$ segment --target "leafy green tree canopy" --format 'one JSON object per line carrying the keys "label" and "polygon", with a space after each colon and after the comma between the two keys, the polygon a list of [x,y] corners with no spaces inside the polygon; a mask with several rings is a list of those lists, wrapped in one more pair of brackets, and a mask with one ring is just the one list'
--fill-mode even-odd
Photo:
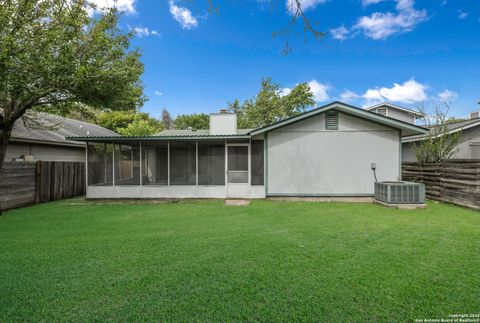
{"label": "leafy green tree canopy", "polygon": [[295,86],[288,94],[284,95],[280,84],[272,83],[271,78],[266,78],[261,80],[261,89],[254,99],[246,100],[242,106],[237,100],[229,104],[228,110],[237,114],[239,128],[255,128],[264,126],[298,114],[305,111],[315,104],[314,96],[307,83],[302,83]]}
{"label": "leafy green tree canopy", "polygon": [[144,113],[140,112],[136,113],[125,111],[114,111],[110,112],[105,112],[100,114],[97,118],[97,124],[126,136],[147,136],[155,134],[163,130],[164,128],[162,122],[156,119],[150,117],[148,113]]}
{"label": "leafy green tree canopy", "polygon": [[135,110],[144,103],[143,88],[140,77],[143,72],[143,64],[139,61],[140,53],[136,50],[129,50],[131,33],[125,34],[118,27],[119,13],[114,9],[108,9],[93,17],[89,15],[90,4],[84,0],[44,0],[40,1],[18,0],[0,0],[0,169],[3,162],[6,150],[15,121],[32,111],[65,111],[65,109],[77,109],[80,104],[100,109],[123,110]]}
{"label": "leafy green tree canopy", "polygon": [[186,129],[190,127],[194,129],[208,129],[209,127],[209,115],[207,114],[202,113],[200,114],[185,114],[177,116],[174,121],[175,127],[177,129]]}

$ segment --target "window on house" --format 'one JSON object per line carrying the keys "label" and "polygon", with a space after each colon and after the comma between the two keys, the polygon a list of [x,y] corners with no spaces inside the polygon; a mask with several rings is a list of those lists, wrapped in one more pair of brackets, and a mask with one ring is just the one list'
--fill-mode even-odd
{"label": "window on house", "polygon": [[326,115],[325,120],[326,124],[325,126],[326,130],[338,130],[338,113],[335,111],[330,111],[332,112],[327,112]]}
{"label": "window on house", "polygon": [[252,140],[251,143],[251,185],[264,185],[264,140]]}

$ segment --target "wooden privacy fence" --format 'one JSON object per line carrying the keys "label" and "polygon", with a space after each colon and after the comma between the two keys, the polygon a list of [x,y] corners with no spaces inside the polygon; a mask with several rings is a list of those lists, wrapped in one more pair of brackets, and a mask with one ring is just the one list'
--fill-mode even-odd
{"label": "wooden privacy fence", "polygon": [[5,162],[0,173],[0,211],[13,208],[39,203],[52,201],[85,194],[85,165],[81,162],[60,162],[38,161],[36,162]]}
{"label": "wooden privacy fence", "polygon": [[480,210],[480,159],[462,160],[453,159],[435,163],[429,163],[420,165],[415,162],[403,162],[403,179],[410,181],[420,182],[425,184],[427,197],[435,200],[442,201]]}

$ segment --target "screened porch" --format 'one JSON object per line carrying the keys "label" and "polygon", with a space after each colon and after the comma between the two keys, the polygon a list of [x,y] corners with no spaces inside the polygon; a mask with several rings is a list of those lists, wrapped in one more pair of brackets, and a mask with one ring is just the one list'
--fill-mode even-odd
{"label": "screened porch", "polygon": [[264,140],[198,140],[194,141],[178,140],[138,141],[130,141],[100,142],[88,142],[87,147],[87,198],[113,198],[117,197],[144,198],[194,198],[209,197],[214,198],[237,197],[261,198],[265,196],[264,186]]}

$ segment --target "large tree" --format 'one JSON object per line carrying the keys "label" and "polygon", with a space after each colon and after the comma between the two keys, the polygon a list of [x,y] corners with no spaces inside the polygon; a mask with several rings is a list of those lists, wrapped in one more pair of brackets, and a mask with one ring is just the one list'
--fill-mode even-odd
{"label": "large tree", "polygon": [[74,110],[83,105],[99,109],[122,110],[136,110],[144,102],[143,87],[140,78],[143,68],[138,51],[129,49],[130,33],[123,33],[118,27],[119,13],[114,9],[107,9],[93,16],[90,4],[83,0],[0,0],[0,171],[14,124],[18,120],[32,112],[45,110],[54,112],[59,111]]}
{"label": "large tree", "polygon": [[281,85],[272,82],[271,78],[266,78],[261,80],[261,87],[259,92],[255,98],[245,101],[242,106],[237,100],[230,104],[228,110],[237,114],[238,124],[239,128],[255,128],[264,126],[298,114],[305,111],[315,104],[314,97],[308,84],[306,83],[297,84],[287,95]]}
{"label": "large tree", "polygon": [[148,113],[142,112],[120,111],[110,111],[108,112],[104,112],[98,115],[96,122],[101,126],[126,136],[147,136],[155,134],[163,130],[163,125],[161,121],[151,117]]}
{"label": "large tree", "polygon": [[207,114],[201,113],[199,114],[185,114],[179,115],[175,118],[174,123],[176,129],[186,129],[190,127],[194,129],[208,129],[209,127],[209,115]]}

